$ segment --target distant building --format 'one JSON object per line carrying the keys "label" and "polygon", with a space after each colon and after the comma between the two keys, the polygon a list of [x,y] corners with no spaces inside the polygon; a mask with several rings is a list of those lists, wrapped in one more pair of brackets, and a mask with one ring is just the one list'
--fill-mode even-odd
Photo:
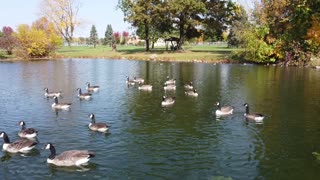
{"label": "distant building", "polygon": [[129,36],[127,41],[126,44],[127,45],[136,45],[134,46],[138,45],[146,43],[145,42],[145,40],[139,38],[139,36]]}

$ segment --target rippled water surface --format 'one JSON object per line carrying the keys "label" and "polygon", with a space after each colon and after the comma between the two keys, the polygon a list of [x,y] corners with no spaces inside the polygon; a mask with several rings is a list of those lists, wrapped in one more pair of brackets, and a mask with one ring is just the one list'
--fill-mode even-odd
{"label": "rippled water surface", "polygon": [[[39,143],[34,151],[26,155],[17,154],[13,155],[0,151],[0,179],[209,179],[222,178],[243,179],[314,179],[320,176],[320,164],[312,155],[312,151],[320,151],[320,70],[308,68],[290,68],[236,65],[221,65],[194,63],[176,63],[91,59],[85,60],[68,59],[63,60],[16,62],[0,62],[0,129],[6,132],[11,140],[16,140],[19,129],[18,122],[24,119],[28,127],[36,128],[39,132],[38,139]],[[97,154],[84,169],[56,167],[45,163],[50,151],[42,149],[46,142],[54,143],[57,153],[72,149],[89,149]],[[51,107],[53,100],[44,98],[44,87],[50,90],[63,90],[62,102],[72,102],[71,111],[53,111]],[[93,85],[101,85],[101,91],[94,93],[91,101],[80,101],[77,97],[77,88],[82,88],[85,92],[85,84],[88,80]],[[111,127],[108,134],[93,132],[88,129],[89,113],[94,113],[97,121],[107,122]],[[139,91],[137,86],[128,87],[125,82],[127,76],[135,76],[144,78],[148,84],[154,85],[152,92]],[[251,110],[261,112],[267,116],[262,124],[246,121],[243,115],[245,110],[243,105],[246,101],[250,106]],[[222,104],[236,107],[233,115],[217,119],[214,113],[216,100]],[[189,81],[193,81],[200,97],[189,97],[185,95],[183,85]],[[172,92],[164,91],[163,84],[167,76],[177,79],[177,90]],[[161,99],[162,95],[175,96],[177,100],[173,107],[161,107]]]}

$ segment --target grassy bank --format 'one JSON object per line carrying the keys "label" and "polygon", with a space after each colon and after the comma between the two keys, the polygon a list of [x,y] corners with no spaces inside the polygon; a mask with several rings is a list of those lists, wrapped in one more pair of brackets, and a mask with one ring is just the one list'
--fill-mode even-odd
{"label": "grassy bank", "polygon": [[228,61],[230,53],[234,50],[229,48],[225,46],[202,45],[200,46],[190,46],[184,47],[184,51],[167,51],[164,47],[162,48],[157,47],[149,52],[145,52],[145,48],[137,46],[117,46],[117,51],[112,51],[111,47],[99,46],[95,48],[86,46],[70,47],[63,47],[55,53],[54,57],[62,58],[99,58],[122,59],[149,60],[180,61],[194,61],[217,62],[224,62]]}

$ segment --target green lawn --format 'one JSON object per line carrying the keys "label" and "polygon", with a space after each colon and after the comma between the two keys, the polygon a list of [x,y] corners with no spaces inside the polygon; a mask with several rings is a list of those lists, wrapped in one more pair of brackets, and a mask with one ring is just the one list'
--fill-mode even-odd
{"label": "green lawn", "polygon": [[[92,58],[115,59],[124,59],[147,60],[153,60],[176,61],[197,61],[214,62],[218,62],[225,61],[231,59],[229,56],[234,49],[226,47],[226,45],[209,45],[187,46],[183,46],[184,50],[180,51],[167,51],[165,47],[156,47],[155,49],[151,49],[149,53],[145,51],[145,47],[141,46],[117,46],[117,51],[112,51],[111,47],[103,46],[98,46],[94,48],[90,46],[81,46],[63,47],[59,49],[53,54],[49,58]],[[13,59],[15,58],[14,54],[13,56],[4,55],[6,53],[0,50],[0,59]]]}
{"label": "green lawn", "polygon": [[166,51],[165,47],[157,47],[149,52],[145,52],[145,48],[141,46],[117,46],[117,51],[112,51],[111,47],[101,46],[97,46],[96,48],[85,46],[62,47],[62,48],[58,50],[54,56],[58,57],[75,58],[100,58],[123,59],[127,59],[148,60],[152,59],[159,60],[166,60],[189,61],[201,61],[218,62],[222,60],[230,59],[229,56],[234,49],[229,48],[225,46],[203,45],[197,46],[185,46],[183,51]]}

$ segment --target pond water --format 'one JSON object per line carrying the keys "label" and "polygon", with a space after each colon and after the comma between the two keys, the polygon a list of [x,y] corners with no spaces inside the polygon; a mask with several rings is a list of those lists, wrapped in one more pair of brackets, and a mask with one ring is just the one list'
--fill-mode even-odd
{"label": "pond water", "polygon": [[[320,163],[313,157],[312,152],[316,151],[320,152],[320,70],[308,68],[266,67],[262,66],[221,64],[156,62],[90,59],[85,60],[71,59],[65,60],[6,62],[0,62],[0,129],[6,132],[11,140],[17,140],[20,127],[17,122],[24,120],[27,126],[35,128],[39,131],[38,139],[39,143],[34,151],[26,155],[17,154],[13,155],[0,151],[0,179],[210,179],[304,179],[314,179],[320,176]],[[84,169],[55,167],[46,163],[46,159],[51,152],[42,149],[46,142],[54,143],[57,153],[72,149],[89,149],[97,154]],[[50,91],[63,90],[62,102],[72,102],[71,111],[54,111],[51,107],[53,100],[44,98],[44,87]],[[76,88],[82,88],[85,92],[86,82],[101,86],[100,92],[94,93],[90,101],[78,100]],[[125,82],[127,76],[143,77],[147,83],[154,86],[151,92],[139,91],[137,86],[128,87]],[[88,126],[90,113],[94,113],[98,122],[106,122],[111,126],[108,134],[89,131]],[[245,101],[249,104],[252,111],[260,112],[266,115],[264,122],[259,124],[246,120],[243,115]],[[222,105],[231,105],[235,107],[234,115],[218,118],[214,114],[216,101],[220,101]],[[183,85],[192,80],[199,94],[198,98],[185,95]],[[177,79],[177,90],[172,92],[164,91],[163,86],[167,76]],[[161,107],[162,95],[176,96],[176,103],[170,107]]]}

